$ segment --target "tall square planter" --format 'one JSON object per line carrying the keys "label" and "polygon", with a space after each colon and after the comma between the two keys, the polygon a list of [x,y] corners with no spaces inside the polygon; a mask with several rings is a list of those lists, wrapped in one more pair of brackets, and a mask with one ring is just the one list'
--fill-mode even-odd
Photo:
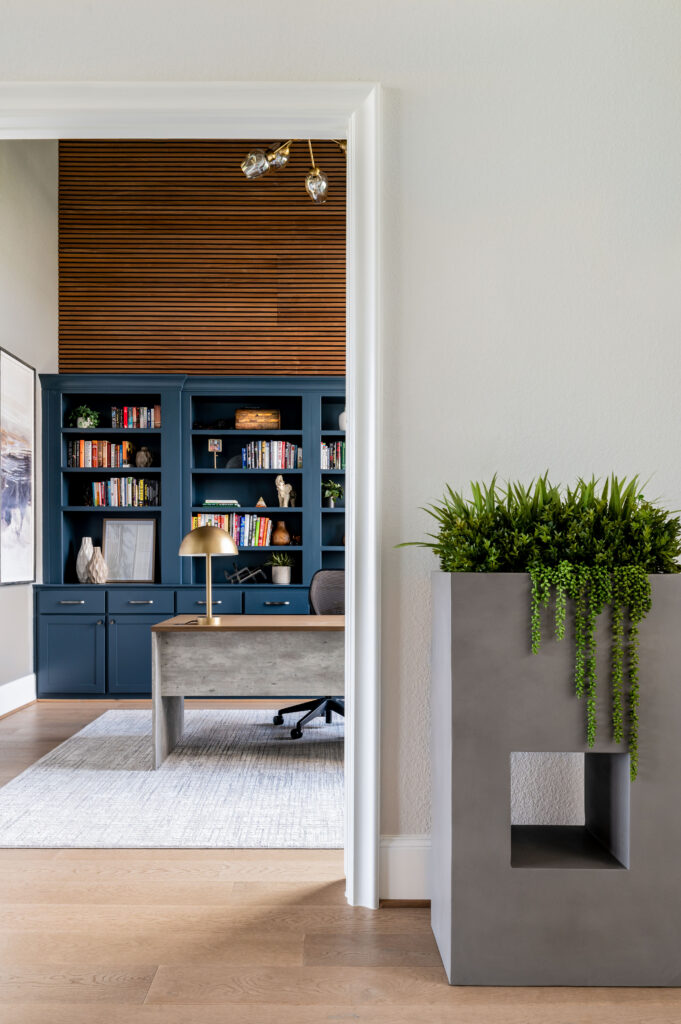
{"label": "tall square planter", "polygon": [[[598,739],[591,752],[586,744],[586,707],[574,694],[574,639],[570,613],[566,638],[556,642],[547,614],[540,653],[530,653],[530,582],[528,574],[433,574],[432,727],[433,815],[432,926],[450,982],[459,985],[523,985],[678,986],[681,979],[681,576],[652,576],[652,610],[640,628],[639,776],[630,784],[627,748],[612,741],[609,698],[610,616],[606,608],[598,623],[599,665]],[[585,822],[580,827],[511,827],[511,754],[515,752],[585,752]]]}

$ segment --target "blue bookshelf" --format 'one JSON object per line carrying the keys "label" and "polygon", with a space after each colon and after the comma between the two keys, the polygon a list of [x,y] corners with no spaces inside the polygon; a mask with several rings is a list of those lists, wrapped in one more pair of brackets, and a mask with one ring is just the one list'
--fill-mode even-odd
{"label": "blue bookshelf", "polygon": [[[285,549],[296,559],[285,611],[304,614],[308,609],[307,589],[315,570],[345,567],[343,504],[331,510],[322,506],[322,480],[344,480],[344,469],[321,470],[321,441],[329,444],[345,440],[337,419],[345,407],[345,380],[341,377],[221,377],[217,376],[80,374],[76,375],[41,375],[43,406],[43,583],[36,586],[36,659],[39,695],[54,697],[144,696],[150,693],[149,625],[175,613],[201,611],[205,568],[201,559],[180,559],[177,549],[194,516],[204,513],[257,515],[285,523],[293,542]],[[74,564],[84,535],[101,545],[104,518],[152,517],[156,522],[156,560],[153,584],[82,585],[78,581]],[[214,559],[214,596],[222,613],[277,613],[282,588],[273,586],[266,560],[280,546],[241,546],[237,559]],[[154,455],[152,467],[76,467],[68,464],[69,443],[82,439],[146,445]],[[92,483],[124,476],[158,481],[159,505],[135,507],[91,505]],[[286,441],[303,448],[302,469],[250,469],[233,463],[250,441]],[[161,427],[112,428],[111,406],[161,406]],[[237,408],[277,408],[281,415],[280,429],[237,430],[233,424]],[[82,403],[100,412],[100,425],[87,431],[70,425],[69,414]],[[230,585],[224,577],[232,571],[236,567],[261,568],[267,576],[258,583]],[[279,509],[274,479],[280,473],[296,491],[295,507]],[[216,468],[208,448],[209,437],[223,441]],[[204,505],[205,500],[237,499],[241,506]],[[266,507],[256,507],[261,496]]]}

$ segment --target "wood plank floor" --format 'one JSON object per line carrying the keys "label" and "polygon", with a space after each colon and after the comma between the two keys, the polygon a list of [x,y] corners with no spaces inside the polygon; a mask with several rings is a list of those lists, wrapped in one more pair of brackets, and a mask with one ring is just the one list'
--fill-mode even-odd
{"label": "wood plank floor", "polygon": [[[345,905],[341,854],[336,851],[0,850],[0,1023],[5,1024],[300,1024],[347,1021],[386,1024],[673,1024],[681,1023],[681,993],[676,990],[450,988],[446,983],[424,909],[384,909],[375,913]],[[97,702],[38,704],[0,720],[0,781],[5,782],[112,705]]]}

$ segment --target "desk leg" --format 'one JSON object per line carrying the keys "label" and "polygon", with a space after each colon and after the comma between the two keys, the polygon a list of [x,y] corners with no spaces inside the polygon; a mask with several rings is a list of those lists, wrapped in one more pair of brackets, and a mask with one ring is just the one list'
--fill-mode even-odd
{"label": "desk leg", "polygon": [[162,678],[159,646],[160,642],[158,635],[152,633],[152,730],[153,752],[153,768],[158,769],[168,755],[180,740],[183,732],[184,710],[184,698],[180,696],[162,696]]}

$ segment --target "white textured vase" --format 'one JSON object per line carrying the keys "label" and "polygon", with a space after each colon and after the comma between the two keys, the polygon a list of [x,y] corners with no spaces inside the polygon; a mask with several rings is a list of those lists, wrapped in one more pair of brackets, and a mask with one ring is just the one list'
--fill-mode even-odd
{"label": "white textured vase", "polygon": [[291,578],[291,566],[272,566],[272,583],[281,585],[290,584]]}
{"label": "white textured vase", "polygon": [[93,554],[88,566],[88,582],[99,584],[107,583],[108,573],[108,567],[105,561],[100,547],[94,547]]}
{"label": "white textured vase", "polygon": [[76,561],[76,569],[77,577],[80,583],[88,583],[88,567],[93,555],[93,543],[91,537],[83,537]]}
{"label": "white textured vase", "polygon": [[338,425],[340,430],[345,431],[346,429],[347,417],[346,410],[342,410],[344,411],[339,415],[338,421]]}

